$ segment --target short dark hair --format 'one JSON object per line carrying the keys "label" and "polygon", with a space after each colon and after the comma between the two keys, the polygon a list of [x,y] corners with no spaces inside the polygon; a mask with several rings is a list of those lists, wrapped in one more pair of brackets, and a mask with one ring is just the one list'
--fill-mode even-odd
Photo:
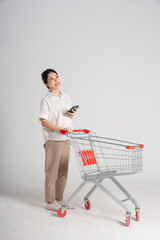
{"label": "short dark hair", "polygon": [[[51,69],[48,69],[44,71],[41,75],[43,83],[46,84],[48,83],[47,78],[48,78],[48,74],[51,72],[53,72],[57,74],[58,76],[58,74],[55,70]],[[47,88],[49,89],[48,85]]]}

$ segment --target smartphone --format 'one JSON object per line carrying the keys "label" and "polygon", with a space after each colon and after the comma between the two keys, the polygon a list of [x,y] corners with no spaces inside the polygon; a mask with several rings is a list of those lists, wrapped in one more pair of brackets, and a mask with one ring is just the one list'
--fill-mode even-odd
{"label": "smartphone", "polygon": [[74,106],[67,112],[72,113],[73,113],[73,111],[77,109],[78,107],[79,109],[79,105],[76,105]]}

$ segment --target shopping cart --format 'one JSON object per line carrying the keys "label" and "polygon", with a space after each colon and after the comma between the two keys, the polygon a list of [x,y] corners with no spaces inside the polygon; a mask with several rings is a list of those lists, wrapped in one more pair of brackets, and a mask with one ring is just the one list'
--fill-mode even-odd
{"label": "shopping cart", "polygon": [[[98,187],[119,204],[126,212],[126,225],[129,226],[131,213],[130,208],[124,203],[129,200],[135,205],[136,219],[138,222],[140,218],[140,207],[138,203],[126,189],[116,180],[114,176],[118,176],[134,174],[142,171],[142,154],[144,146],[143,144],[134,143],[103,137],[97,136],[95,133],[85,129],[81,130],[75,130],[71,133],[68,134],[68,138],[73,148],[79,167],[81,175],[83,181],[82,183],[57,212],[58,217],[63,217],[67,214],[66,210],[68,203],[72,200],[85,184],[90,182],[94,184],[92,188],[84,198],[85,207],[88,211],[91,207],[91,204],[89,198],[94,191]],[[103,185],[102,186],[102,181],[106,178],[110,179],[126,196],[126,199],[121,200]],[[62,129],[61,133],[65,134],[68,132]]]}

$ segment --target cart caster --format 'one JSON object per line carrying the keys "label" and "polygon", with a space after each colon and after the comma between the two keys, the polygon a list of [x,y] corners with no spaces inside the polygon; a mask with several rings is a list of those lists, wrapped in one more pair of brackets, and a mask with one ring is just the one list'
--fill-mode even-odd
{"label": "cart caster", "polygon": [[136,213],[136,221],[139,221],[140,219],[140,210],[137,210]]}
{"label": "cart caster", "polygon": [[59,210],[58,208],[57,215],[60,217],[65,217],[67,213],[66,209],[63,213],[63,215],[61,212],[62,208],[60,208]]}
{"label": "cart caster", "polygon": [[85,206],[86,210],[90,210],[91,206],[91,204],[89,200],[88,199],[85,203]]}
{"label": "cart caster", "polygon": [[128,226],[129,228],[130,224],[130,215],[126,215],[126,226]]}

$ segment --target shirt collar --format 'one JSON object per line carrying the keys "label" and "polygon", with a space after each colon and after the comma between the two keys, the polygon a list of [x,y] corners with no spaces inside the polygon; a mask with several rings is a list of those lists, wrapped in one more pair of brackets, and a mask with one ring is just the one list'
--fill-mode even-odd
{"label": "shirt collar", "polygon": [[[49,91],[48,92],[47,96],[48,95],[51,97],[57,97],[56,95]],[[62,98],[66,95],[61,91],[60,91],[61,93],[61,98]],[[59,98],[60,97],[58,97],[58,98]]]}

